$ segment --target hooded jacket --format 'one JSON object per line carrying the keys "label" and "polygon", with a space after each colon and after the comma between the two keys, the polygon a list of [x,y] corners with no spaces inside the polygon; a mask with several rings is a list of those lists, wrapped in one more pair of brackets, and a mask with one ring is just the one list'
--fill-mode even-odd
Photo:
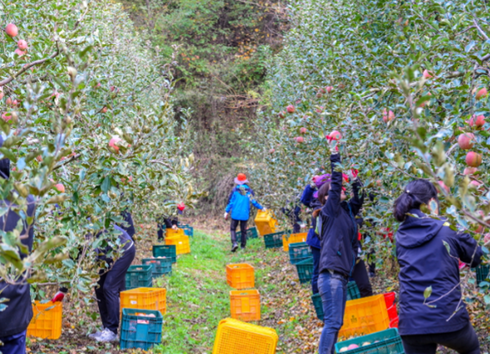
{"label": "hooded jacket", "polygon": [[[322,208],[322,204],[318,200],[318,199],[314,197],[315,189],[308,185],[307,185],[304,190],[300,200],[304,205],[313,211],[317,210]],[[317,249],[321,249],[321,243],[319,238],[316,232],[316,217],[312,216],[311,227],[308,232],[306,243],[311,247],[313,247]]]}
{"label": "hooded jacket", "polygon": [[[469,316],[464,301],[460,303],[461,295],[461,289],[458,284],[460,280],[458,264],[458,259],[474,267],[481,263],[482,250],[471,236],[467,234],[460,234],[450,229],[445,221],[437,220],[428,217],[418,209],[413,209],[408,212],[418,216],[418,218],[410,216],[401,224],[396,234],[396,251],[400,269],[399,277],[400,287],[399,320],[399,334],[404,335],[446,333],[460,330],[469,323]],[[432,292],[426,301],[430,306],[424,305],[424,292],[427,287],[432,287]]]}
{"label": "hooded jacket", "polygon": [[[7,284],[0,277],[0,298],[10,299],[4,304],[8,307],[0,312],[0,338],[22,333],[26,330],[33,316],[30,293],[30,286],[27,282],[27,277],[20,278],[16,285]],[[6,232],[13,231],[21,218],[16,212],[11,209],[16,206],[11,202],[7,200],[0,200],[0,209],[8,208],[8,211],[0,217],[0,229]],[[34,224],[28,225],[24,219],[21,235],[26,235],[28,236],[20,240],[27,248],[30,253],[32,251],[34,232]],[[0,177],[7,179],[9,178],[10,163],[8,159],[2,159],[0,162]],[[33,218],[35,214],[35,201],[33,197],[29,195],[26,199],[27,205],[27,216]],[[21,253],[21,258],[24,258],[28,255]]]}
{"label": "hooded jacket", "polygon": [[364,200],[363,195],[359,196],[360,181],[356,180],[352,185],[354,195],[349,202],[341,202],[342,180],[343,178],[342,173],[334,170],[337,164],[341,162],[340,154],[331,154],[331,163],[332,173],[331,184],[326,203],[320,211],[318,222],[318,232],[321,242],[320,272],[331,270],[350,276],[355,265],[355,260],[358,250],[358,239],[357,224],[354,218],[361,208]]}
{"label": "hooded jacket", "polygon": [[225,211],[229,213],[231,209],[231,218],[235,220],[244,221],[248,220],[250,215],[250,202],[258,209],[262,210],[264,208],[255,200],[253,191],[247,184],[243,184],[235,187],[232,191],[229,198],[229,202],[227,206]]}
{"label": "hooded jacket", "polygon": [[132,217],[132,215],[128,210],[121,212],[121,216],[124,218],[124,222],[117,225],[121,228],[130,236],[132,240],[134,240],[135,230],[134,223]]}

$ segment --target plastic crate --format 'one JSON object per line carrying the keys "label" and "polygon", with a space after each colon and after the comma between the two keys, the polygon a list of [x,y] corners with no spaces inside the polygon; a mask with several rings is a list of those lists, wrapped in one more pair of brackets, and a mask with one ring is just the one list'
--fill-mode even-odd
{"label": "plastic crate", "polygon": [[190,236],[182,235],[178,235],[180,236],[176,236],[166,237],[165,242],[168,245],[175,245],[176,247],[176,253],[177,255],[182,254],[186,254],[191,252],[190,248],[189,237]]}
{"label": "plastic crate", "polygon": [[340,353],[342,349],[347,347],[352,344],[358,345],[360,347],[342,352],[344,353],[355,354],[403,354],[404,350],[401,338],[396,328],[391,328],[386,330],[355,338],[341,342],[337,342],[335,345],[336,352]]}
{"label": "plastic crate", "polygon": [[254,267],[248,264],[230,264],[226,266],[227,283],[232,287],[236,289],[254,288]]}
{"label": "plastic crate", "polygon": [[273,212],[269,210],[265,211],[263,211],[259,210],[255,219],[255,224],[261,236],[275,232],[277,221],[274,216]]}
{"label": "plastic crate", "polygon": [[163,318],[161,313],[158,311],[124,308],[122,314],[122,322],[120,332],[120,349],[140,348],[146,350],[147,350],[161,342]]}
{"label": "plastic crate", "polygon": [[369,297],[348,301],[347,300],[344,316],[343,325],[340,330],[338,338],[347,338],[351,336],[361,336],[384,330],[388,328],[390,322],[388,316],[384,295],[376,295]]}
{"label": "plastic crate", "polygon": [[396,304],[394,304],[387,309],[388,317],[390,321],[396,318],[398,318],[398,316]]}
{"label": "plastic crate", "polygon": [[174,245],[153,245],[152,253],[154,258],[170,258],[172,261],[172,263],[176,263],[177,259],[176,246]]}
{"label": "plastic crate", "polygon": [[347,285],[347,300],[353,300],[358,299],[362,296],[360,296],[360,292],[357,285],[355,281],[349,281]]}
{"label": "plastic crate", "polygon": [[312,257],[310,246],[305,242],[301,242],[297,243],[293,243],[289,245],[289,249],[290,263],[294,265],[304,260]]}
{"label": "plastic crate", "polygon": [[[254,228],[248,228],[247,231],[247,239],[258,238],[258,235],[256,227],[252,227]],[[236,234],[237,240],[240,241],[241,239],[241,231],[237,231]]]}
{"label": "plastic crate", "polygon": [[388,308],[392,306],[395,302],[396,298],[396,292],[391,292],[383,294],[385,299],[386,307]]}
{"label": "plastic crate", "polygon": [[277,332],[274,329],[255,325],[230,318],[220,321],[215,339],[213,350],[213,354],[275,354],[278,340]]}
{"label": "plastic crate", "polygon": [[283,235],[286,233],[284,231],[263,235],[265,247],[266,249],[271,248],[279,248],[283,246]]}
{"label": "plastic crate", "polygon": [[123,308],[141,309],[148,310],[155,310],[161,312],[162,315],[166,313],[166,289],[158,288],[137,288],[130,290],[120,292],[120,307],[121,313]]}
{"label": "plastic crate", "polygon": [[318,292],[317,294],[315,294],[311,297],[315,310],[316,314],[318,319],[323,322],[324,321],[324,317],[323,306],[321,296]]}
{"label": "plastic crate", "polygon": [[297,263],[296,266],[300,283],[309,283],[312,281],[313,269],[313,258],[310,257]]}
{"label": "plastic crate", "polygon": [[480,265],[476,267],[476,276],[477,284],[481,283],[481,282],[485,281],[489,278],[490,270],[490,265],[486,265],[480,264]]}
{"label": "plastic crate", "polygon": [[28,336],[46,339],[57,339],[61,336],[62,320],[62,302],[49,302],[42,304],[38,301],[36,301],[32,304],[33,316],[27,329],[27,334]]}
{"label": "plastic crate", "polygon": [[131,265],[127,271],[125,278],[125,286],[127,290],[136,288],[141,287],[152,287],[152,265]]}
{"label": "plastic crate", "polygon": [[254,290],[238,290],[230,291],[230,303],[231,317],[243,321],[256,321],[260,320],[260,295],[258,290],[252,289]]}
{"label": "plastic crate", "polygon": [[307,237],[307,233],[298,233],[294,234],[289,235],[291,236],[285,235],[283,235],[283,250],[286,252],[290,251],[289,250],[289,245],[293,243],[307,242],[306,241]]}
{"label": "plastic crate", "polygon": [[152,267],[152,278],[157,278],[163,275],[171,273],[172,269],[172,260],[169,258],[144,258],[146,259],[142,259],[142,264],[145,265],[151,265]]}
{"label": "plastic crate", "polygon": [[193,237],[194,235],[194,228],[191,226],[187,224],[182,224],[178,226],[184,230],[184,234],[188,236]]}
{"label": "plastic crate", "polygon": [[397,317],[393,319],[390,322],[390,323],[389,327],[392,328],[398,328],[399,320],[399,318]]}
{"label": "plastic crate", "polygon": [[177,230],[170,228],[171,229],[166,229],[166,238],[171,237],[185,236],[185,233],[183,229],[182,228],[178,228]]}

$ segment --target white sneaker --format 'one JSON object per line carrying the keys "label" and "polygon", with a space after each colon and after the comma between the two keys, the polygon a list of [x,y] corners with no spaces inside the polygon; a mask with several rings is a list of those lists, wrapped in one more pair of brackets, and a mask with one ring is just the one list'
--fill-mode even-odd
{"label": "white sneaker", "polygon": [[116,341],[118,340],[118,336],[109,329],[105,328],[107,329],[104,329],[100,335],[100,336],[95,337],[95,340],[99,342],[109,342]]}
{"label": "white sneaker", "polygon": [[101,330],[95,332],[88,335],[89,338],[94,339],[102,334],[102,333],[104,329],[103,327]]}

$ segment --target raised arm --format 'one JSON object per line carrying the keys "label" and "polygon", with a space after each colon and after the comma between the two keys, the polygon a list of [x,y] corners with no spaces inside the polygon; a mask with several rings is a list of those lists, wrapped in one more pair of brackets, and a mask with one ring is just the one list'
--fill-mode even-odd
{"label": "raised arm", "polygon": [[354,215],[357,215],[362,207],[364,200],[365,194],[360,192],[361,185],[360,180],[356,178],[356,179],[352,185],[353,189],[353,197],[350,199],[349,203],[352,211]]}
{"label": "raised arm", "polygon": [[300,202],[304,205],[309,208],[311,208],[311,203],[313,200],[313,195],[315,191],[315,189],[310,186],[312,185],[307,185],[304,190],[300,199]]}
{"label": "raised arm", "polygon": [[333,216],[337,214],[340,209],[341,199],[342,184],[342,180],[343,176],[341,171],[335,171],[335,169],[341,162],[340,154],[334,153],[330,156],[331,166],[331,183],[327,201],[322,210],[322,212],[326,212],[327,216]]}
{"label": "raised arm", "polygon": [[481,262],[481,258],[483,254],[482,248],[478,245],[475,239],[468,234],[456,234],[456,231],[452,241],[453,241],[451,247],[454,247],[455,251],[456,251],[458,256],[461,261],[470,265],[470,267],[474,267],[478,266]]}

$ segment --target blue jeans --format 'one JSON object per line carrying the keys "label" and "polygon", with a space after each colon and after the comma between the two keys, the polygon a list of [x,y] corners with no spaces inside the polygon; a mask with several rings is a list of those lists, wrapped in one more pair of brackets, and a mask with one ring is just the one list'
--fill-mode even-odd
{"label": "blue jeans", "polygon": [[4,354],[26,354],[26,331],[25,331],[18,334],[0,338],[0,341],[3,342],[3,346],[0,346],[0,352]]}
{"label": "blue jeans", "polygon": [[311,251],[313,258],[313,264],[312,285],[312,290],[313,294],[315,294],[319,293],[318,283],[319,273],[319,266],[321,254],[321,250],[317,248],[313,247],[310,246]]}
{"label": "blue jeans", "polygon": [[324,325],[320,339],[319,348],[319,354],[335,354],[334,346],[337,341],[339,331],[343,324],[343,319],[347,297],[347,285],[348,279],[336,274],[332,274],[327,271],[319,274],[318,284],[322,300],[324,315]]}

